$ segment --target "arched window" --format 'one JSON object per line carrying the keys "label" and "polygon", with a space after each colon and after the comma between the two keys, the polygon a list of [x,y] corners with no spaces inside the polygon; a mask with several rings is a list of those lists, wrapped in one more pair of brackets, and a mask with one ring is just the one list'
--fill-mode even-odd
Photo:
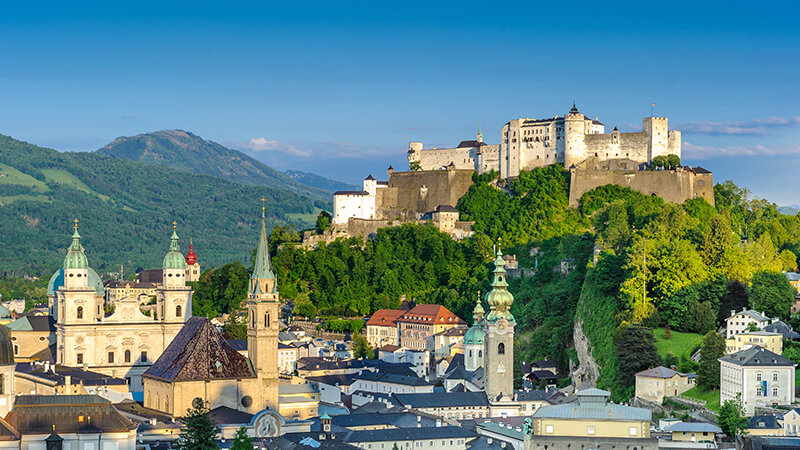
{"label": "arched window", "polygon": [[154,409],[158,409],[160,404],[160,397],[158,393],[156,393],[154,408]]}
{"label": "arched window", "polygon": [[5,377],[4,375],[0,375],[0,395],[5,395]]}
{"label": "arched window", "polygon": [[482,358],[482,350],[479,350],[478,353],[478,357],[481,358]]}
{"label": "arched window", "polygon": [[181,305],[177,305],[175,310],[176,312],[176,317],[181,317],[182,315],[182,309]]}
{"label": "arched window", "polygon": [[77,317],[78,319],[82,319],[83,317],[83,308],[82,306],[78,306],[77,309]]}
{"label": "arched window", "polygon": [[255,328],[256,320],[255,313],[253,312],[251,312],[251,323],[252,328]]}
{"label": "arched window", "polygon": [[265,328],[269,328],[270,326],[270,318],[269,314],[267,314],[265,315],[264,324]]}
{"label": "arched window", "polygon": [[131,354],[130,350],[125,350],[124,355],[124,362],[126,363],[130,363],[131,361]]}
{"label": "arched window", "polygon": [[164,411],[169,411],[169,400],[168,396],[165,396]]}
{"label": "arched window", "polygon": [[146,406],[151,407],[152,407],[152,400],[150,391],[148,391],[147,394]]}
{"label": "arched window", "polygon": [[505,347],[504,343],[499,343],[498,346],[498,354],[505,354]]}
{"label": "arched window", "polygon": [[472,358],[473,356],[473,352],[471,349],[469,352],[469,357]]}

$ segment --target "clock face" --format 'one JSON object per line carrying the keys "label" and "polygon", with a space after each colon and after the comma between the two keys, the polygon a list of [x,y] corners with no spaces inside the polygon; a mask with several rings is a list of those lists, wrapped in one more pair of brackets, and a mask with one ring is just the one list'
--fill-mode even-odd
{"label": "clock face", "polygon": [[504,330],[505,328],[505,324],[501,322],[500,324],[499,322],[498,329],[500,330]]}

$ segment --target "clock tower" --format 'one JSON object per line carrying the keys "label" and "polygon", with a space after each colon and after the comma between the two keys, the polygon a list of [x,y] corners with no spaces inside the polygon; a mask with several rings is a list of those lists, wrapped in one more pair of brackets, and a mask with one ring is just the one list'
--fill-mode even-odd
{"label": "clock tower", "polygon": [[508,284],[506,278],[505,262],[498,246],[494,265],[492,287],[491,291],[485,297],[490,307],[490,311],[484,320],[484,354],[485,390],[490,401],[495,401],[503,397],[513,398],[514,348],[514,330],[516,322],[509,309],[513,301],[513,296],[508,290]]}

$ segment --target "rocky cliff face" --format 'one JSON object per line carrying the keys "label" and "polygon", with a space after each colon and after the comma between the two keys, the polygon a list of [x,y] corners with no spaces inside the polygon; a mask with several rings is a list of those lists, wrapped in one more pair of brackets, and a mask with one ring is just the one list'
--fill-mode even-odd
{"label": "rocky cliff face", "polygon": [[591,343],[588,338],[583,332],[582,328],[583,320],[576,318],[573,330],[573,338],[575,349],[577,353],[579,361],[578,365],[571,369],[571,374],[573,385],[578,389],[582,387],[595,386],[600,373],[600,369],[591,352],[592,348]]}

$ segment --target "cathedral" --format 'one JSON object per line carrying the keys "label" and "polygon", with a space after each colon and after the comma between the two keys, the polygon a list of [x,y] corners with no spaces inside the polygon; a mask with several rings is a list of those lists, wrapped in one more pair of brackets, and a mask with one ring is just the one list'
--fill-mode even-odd
{"label": "cathedral", "polygon": [[[141,312],[139,298],[127,297],[118,300],[112,305],[105,305],[103,284],[98,274],[90,267],[82,244],[76,219],[72,238],[72,243],[67,252],[63,267],[53,274],[49,282],[47,291],[50,313],[56,321],[56,360],[58,364],[74,367],[84,367],[93,371],[128,380],[132,392],[142,392],[142,375],[162,353],[192,314],[192,289],[186,285],[187,260],[180,250],[179,240],[174,223],[169,249],[163,260],[163,282],[156,290],[156,309],[150,317]],[[106,306],[113,306],[113,311],[107,315]]]}

